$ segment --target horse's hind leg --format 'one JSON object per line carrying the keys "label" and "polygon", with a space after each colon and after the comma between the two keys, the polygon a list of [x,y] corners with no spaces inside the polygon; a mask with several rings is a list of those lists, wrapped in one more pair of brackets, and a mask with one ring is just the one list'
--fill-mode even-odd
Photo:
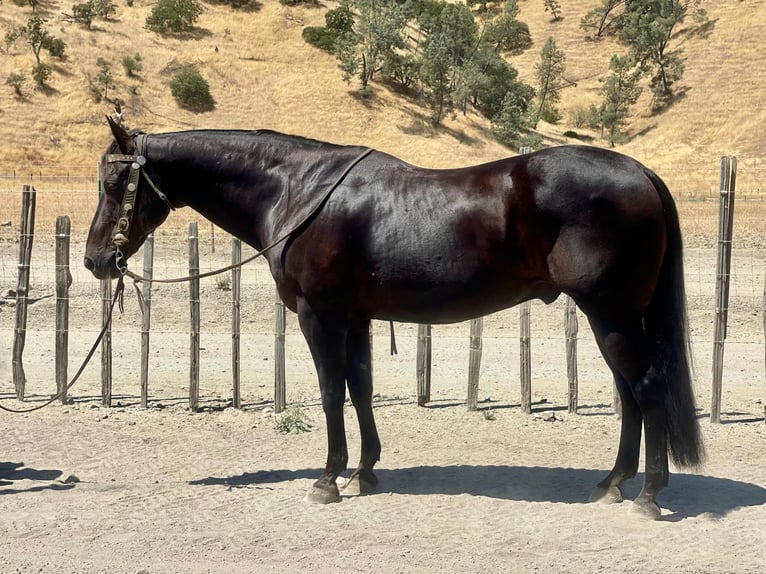
{"label": "horse's hind leg", "polygon": [[634,477],[638,471],[640,450],[642,417],[640,409],[627,383],[620,373],[615,372],[615,382],[622,405],[621,431],[618,452],[613,469],[595,488],[590,497],[590,502],[622,502],[623,495],[620,485],[626,480]]}
{"label": "horse's hind leg", "polygon": [[377,479],[373,472],[373,467],[380,457],[381,447],[372,409],[372,371],[369,332],[370,322],[366,322],[350,330],[347,337],[347,367],[346,376],[350,397],[355,408],[360,429],[361,447],[360,462],[346,486],[345,492],[349,494],[362,494],[372,492],[377,486]]}
{"label": "horse's hind leg", "polygon": [[347,468],[348,454],[343,413],[345,393],[346,335],[345,329],[322,321],[312,310],[305,300],[298,299],[298,316],[301,329],[306,339],[315,364],[319,382],[322,404],[326,419],[328,442],[328,452],[326,466],[322,475],[314,484],[306,498],[309,502],[326,503],[341,501],[336,479]]}
{"label": "horse's hind leg", "polygon": [[[666,382],[661,380],[651,366],[650,344],[644,335],[640,320],[620,321],[613,318],[609,321],[600,322],[591,318],[591,324],[606,361],[623,380],[624,385],[618,385],[624,406],[622,432],[618,457],[613,472],[597,487],[597,492],[607,484],[627,478],[633,470],[633,459],[638,451],[640,436],[638,431],[639,421],[643,418],[645,445],[645,479],[642,491],[634,502],[634,510],[653,518],[658,518],[661,512],[656,502],[657,494],[667,486],[669,474],[668,465],[666,414],[664,399],[664,386]],[[626,386],[631,393],[624,391]]]}

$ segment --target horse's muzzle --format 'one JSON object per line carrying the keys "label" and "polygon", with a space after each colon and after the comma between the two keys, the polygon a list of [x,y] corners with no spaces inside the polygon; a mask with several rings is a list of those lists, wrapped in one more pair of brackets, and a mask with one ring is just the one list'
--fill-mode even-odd
{"label": "horse's muzzle", "polygon": [[91,257],[86,255],[83,260],[84,267],[92,273],[94,277],[100,280],[111,278],[115,278],[119,276],[118,268],[116,267],[115,256],[113,253],[110,257],[102,259],[98,262]]}

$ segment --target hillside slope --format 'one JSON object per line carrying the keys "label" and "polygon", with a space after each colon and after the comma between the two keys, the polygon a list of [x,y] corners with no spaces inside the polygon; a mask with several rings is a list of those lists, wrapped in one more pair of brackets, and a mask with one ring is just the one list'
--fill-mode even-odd
{"label": "hillside slope", "polygon": [[[514,153],[487,136],[488,121],[473,113],[448,119],[442,129],[431,128],[425,110],[376,85],[373,99],[361,102],[353,93],[355,85],[343,83],[334,58],[307,45],[301,38],[302,26],[323,25],[327,7],[285,7],[275,0],[265,0],[255,9],[240,11],[216,4],[206,4],[194,39],[163,38],[143,28],[153,4],[152,0],[136,0],[130,8],[120,1],[113,21],[95,20],[91,31],[65,20],[61,13],[71,11],[71,0],[42,0],[49,31],[66,42],[68,59],[61,63],[44,58],[54,66],[50,94],[33,91],[29,79],[24,100],[15,99],[9,86],[0,85],[0,135],[3,151],[0,155],[0,174],[34,169],[46,173],[89,173],[109,139],[103,117],[113,110],[108,101],[96,102],[88,92],[88,80],[97,74],[96,58],[102,57],[111,62],[115,85],[108,95],[123,99],[127,124],[150,132],[197,128],[269,128],[341,143],[365,144],[388,151],[418,165],[441,167],[478,163]],[[755,175],[762,172],[766,153],[766,95],[761,88],[766,72],[762,54],[766,45],[766,0],[724,0],[703,2],[711,21],[703,34],[681,29],[674,41],[686,57],[685,94],[661,115],[648,115],[648,97],[639,101],[629,130],[633,139],[619,148],[656,168],[672,184],[685,190],[715,186],[716,161],[721,154],[737,154]],[[531,84],[541,45],[552,34],[568,56],[566,77],[577,85],[564,90],[561,108],[564,118],[559,126],[540,126],[548,144],[563,143],[572,109],[598,101],[598,77],[606,73],[610,55],[625,49],[612,41],[586,42],[579,27],[580,19],[598,0],[562,1],[564,20],[553,23],[538,1],[520,0],[521,20],[529,24],[536,45],[511,61]],[[210,84],[217,105],[211,113],[196,114],[177,108],[167,85],[173,71],[190,64],[196,64]],[[31,53],[18,41],[8,55],[0,53],[0,78],[3,82],[13,70],[27,72],[34,62]],[[0,8],[0,31],[25,22],[31,13],[7,0]],[[140,52],[144,67],[138,79],[127,78],[121,64],[122,56]],[[755,192],[758,181],[748,182],[745,169],[739,182]],[[594,145],[607,145],[595,133]]]}

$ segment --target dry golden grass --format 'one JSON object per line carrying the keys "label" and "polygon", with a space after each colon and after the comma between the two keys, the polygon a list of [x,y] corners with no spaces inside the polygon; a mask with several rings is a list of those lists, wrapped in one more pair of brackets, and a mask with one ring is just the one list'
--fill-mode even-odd
{"label": "dry golden grass", "polygon": [[[72,0],[48,0],[43,4],[50,31],[67,42],[68,61],[54,64],[51,95],[34,91],[29,84],[25,100],[15,99],[9,86],[0,85],[0,142],[0,174],[93,174],[95,163],[110,139],[103,117],[113,109],[107,101],[95,102],[87,90],[88,78],[97,74],[96,58],[111,60],[116,87],[109,94],[123,99],[127,124],[152,132],[197,128],[269,128],[340,143],[364,144],[390,152],[416,164],[432,167],[467,165],[495,159],[513,153],[487,136],[488,121],[473,113],[449,118],[442,129],[431,128],[425,110],[376,84],[374,97],[364,102],[354,95],[355,84],[343,83],[334,58],[307,45],[300,36],[303,26],[322,25],[330,2],[318,8],[282,6],[275,0],[264,0],[256,10],[236,11],[220,5],[205,4],[195,39],[163,38],[143,28],[153,1],[136,0],[131,8],[121,1],[114,21],[96,20],[92,31],[64,21],[61,14],[71,10]],[[658,171],[678,198],[696,200],[680,210],[689,216],[709,210],[718,189],[718,157],[731,154],[739,156],[738,189],[755,197],[765,194],[762,181],[766,175],[766,114],[766,90],[761,90],[766,74],[762,56],[766,42],[766,0],[705,0],[710,23],[702,33],[685,26],[672,41],[686,59],[683,96],[661,115],[650,115],[648,94],[641,98],[629,128],[631,141],[618,147]],[[572,110],[598,101],[598,77],[606,74],[610,54],[625,51],[611,39],[584,43],[579,18],[599,0],[569,0],[563,4],[563,20],[554,24],[539,1],[520,0],[521,19],[529,25],[536,45],[525,53],[510,59],[530,84],[545,37],[552,34],[568,56],[566,78],[577,84],[563,91],[561,106],[564,118],[559,126],[540,125],[540,131],[550,145],[567,141],[562,134],[568,128],[592,137],[594,145],[607,145],[594,134],[570,125]],[[213,112],[198,114],[179,109],[167,86],[174,69],[195,63],[210,83],[216,106]],[[12,71],[29,71],[34,59],[18,42],[8,55],[0,54],[0,81]],[[0,10],[0,29],[25,22],[30,12],[6,0]],[[144,67],[139,79],[127,78],[120,63],[123,55],[141,53]],[[2,189],[19,189],[15,180],[0,181]],[[90,200],[72,200],[73,207],[91,208]],[[0,210],[0,219],[16,213],[7,205]],[[761,214],[763,202],[751,202],[756,213]],[[31,182],[44,192],[44,182]]]}

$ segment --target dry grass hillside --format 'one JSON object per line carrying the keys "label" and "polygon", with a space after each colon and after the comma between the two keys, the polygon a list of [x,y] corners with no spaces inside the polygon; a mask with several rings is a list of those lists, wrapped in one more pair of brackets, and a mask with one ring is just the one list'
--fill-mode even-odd
{"label": "dry grass hillside", "polygon": [[[62,62],[43,58],[54,66],[49,93],[34,91],[28,78],[25,97],[19,100],[4,82],[12,71],[30,72],[33,55],[18,41],[7,54],[0,54],[0,133],[0,173],[89,173],[110,138],[103,119],[113,109],[109,101],[96,102],[88,91],[88,79],[96,75],[99,56],[111,62],[116,87],[108,95],[123,99],[127,124],[150,132],[195,128],[269,128],[335,142],[365,144],[393,153],[411,162],[434,167],[465,165],[493,159],[513,153],[487,136],[488,122],[474,113],[449,119],[437,130],[428,123],[427,111],[375,84],[375,97],[365,102],[354,96],[356,85],[343,83],[334,58],[306,44],[300,36],[303,26],[324,24],[324,13],[336,4],[327,1],[318,7],[285,7],[276,0],[263,0],[252,9],[240,10],[206,3],[193,39],[164,38],[145,29],[144,22],[155,2],[136,0],[130,8],[121,0],[112,21],[95,20],[91,30],[67,21],[62,14],[70,11],[74,0],[41,0],[49,31],[66,42],[68,58]],[[763,189],[758,176],[766,176],[766,90],[761,89],[766,73],[766,1],[713,0],[703,2],[711,21],[702,33],[683,27],[672,41],[686,59],[683,96],[661,115],[648,114],[648,96],[638,102],[629,129],[631,140],[618,148],[653,166],[678,193],[715,190],[719,155],[738,154],[742,166],[739,187],[755,193]],[[539,126],[547,144],[565,143],[563,132],[571,128],[571,111],[598,101],[598,77],[606,73],[610,54],[625,50],[612,41],[588,42],[579,27],[580,17],[599,0],[562,0],[563,21],[553,23],[539,0],[520,0],[521,20],[529,25],[536,45],[511,60],[530,84],[544,38],[552,34],[568,56],[566,77],[577,85],[563,90],[561,124]],[[209,82],[216,104],[213,112],[197,114],[178,108],[167,84],[175,69],[195,63]],[[31,11],[6,0],[0,5],[0,31],[25,22]],[[144,66],[137,80],[126,77],[121,62],[123,56],[139,52]],[[592,132],[594,145],[607,145]]]}

